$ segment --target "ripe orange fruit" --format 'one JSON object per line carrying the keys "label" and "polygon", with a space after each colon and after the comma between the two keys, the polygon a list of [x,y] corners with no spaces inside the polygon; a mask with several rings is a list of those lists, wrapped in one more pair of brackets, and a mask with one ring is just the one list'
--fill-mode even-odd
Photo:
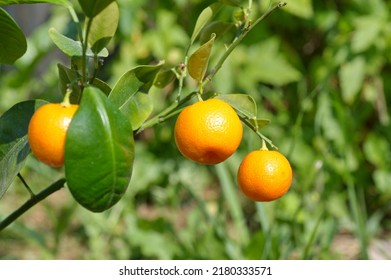
{"label": "ripe orange fruit", "polygon": [[180,152],[187,158],[199,163],[208,165],[217,164],[225,160],[235,152],[241,142],[243,131],[243,126],[235,110],[227,102],[217,99],[209,99],[205,101],[200,101],[188,106],[180,113],[176,122],[174,130],[175,142]]}
{"label": "ripe orange fruit", "polygon": [[34,113],[30,121],[28,129],[28,139],[30,147],[33,153],[37,158],[39,160],[53,167],[59,167],[64,164],[65,142],[67,130],[74,115],[79,106],[80,105],[65,105],[58,103],[50,103],[42,106]]}
{"label": "ripe orange fruit", "polygon": [[238,171],[238,183],[243,193],[249,198],[256,201],[270,201],[278,199],[288,191],[292,182],[292,169],[289,162],[286,157],[277,151],[262,150],[260,149],[249,153],[242,161]]}

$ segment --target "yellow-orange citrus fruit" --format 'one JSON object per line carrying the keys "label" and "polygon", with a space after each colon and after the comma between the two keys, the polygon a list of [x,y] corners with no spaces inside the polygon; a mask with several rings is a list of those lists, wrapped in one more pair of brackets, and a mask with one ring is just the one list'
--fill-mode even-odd
{"label": "yellow-orange citrus fruit", "polygon": [[68,106],[58,103],[50,103],[42,106],[34,113],[30,121],[28,129],[28,139],[30,147],[33,153],[37,158],[39,160],[53,167],[61,167],[64,163],[65,145],[66,133],[73,117],[79,106],[74,104]]}
{"label": "yellow-orange citrus fruit", "polygon": [[176,122],[174,130],[175,142],[180,152],[187,158],[199,163],[208,165],[217,164],[225,160],[235,152],[241,142],[243,131],[243,126],[236,112],[229,104],[224,101],[215,98],[204,101],[200,101],[188,106],[180,113]]}
{"label": "yellow-orange citrus fruit", "polygon": [[292,182],[292,169],[290,164],[286,157],[277,151],[261,150],[257,150],[249,153],[242,161],[238,171],[238,183],[243,193],[249,198],[256,201],[270,201],[278,199],[288,191]]}

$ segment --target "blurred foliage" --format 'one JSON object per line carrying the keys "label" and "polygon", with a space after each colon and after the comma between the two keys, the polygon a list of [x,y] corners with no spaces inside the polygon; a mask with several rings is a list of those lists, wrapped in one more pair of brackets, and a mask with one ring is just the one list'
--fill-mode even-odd
{"label": "blurred foliage", "polygon": [[[320,259],[371,258],[371,244],[376,240],[389,240],[391,227],[391,135],[389,110],[391,86],[391,2],[385,0],[319,1],[303,0],[299,1],[287,0],[288,5],[270,16],[258,26],[233,53],[210,85],[209,90],[226,93],[240,92],[252,95],[259,105],[258,116],[273,121],[261,131],[291,160],[294,171],[294,182],[289,193],[280,200],[269,203],[254,203],[244,198],[237,188],[236,170],[245,154],[261,145],[250,129],[245,130],[244,140],[237,153],[226,162],[215,167],[200,166],[183,158],[176,149],[172,134],[174,119],[144,131],[136,140],[136,157],[132,180],[126,195],[113,209],[101,214],[90,213],[75,204],[64,189],[26,214],[11,227],[0,234],[0,258],[43,259],[59,258],[96,259]],[[214,1],[184,0],[155,1],[137,0],[119,0],[120,22],[116,36],[109,47],[110,55],[105,61],[104,72],[98,77],[112,85],[125,72],[137,65],[155,63],[164,59],[167,65],[178,65],[182,62],[196,20],[200,12]],[[70,36],[76,33],[65,8],[50,6],[50,16],[29,35],[27,53],[12,67],[0,66],[0,110],[1,114],[18,101],[35,98],[57,101],[61,100],[56,62],[68,63],[56,50],[47,33],[50,27]],[[22,173],[36,191],[61,175],[61,171],[50,169],[30,157]],[[0,217],[4,217],[24,201],[27,195],[19,182],[15,182],[0,202]],[[176,98],[167,94],[171,89],[151,87],[151,95],[157,113]],[[218,19],[229,22],[241,10],[230,6],[217,14]],[[269,1],[253,1],[252,17],[256,18],[268,7]],[[211,63],[218,58],[219,50],[225,47],[223,38],[214,47]],[[340,237],[349,237],[353,245],[347,248]],[[233,35],[227,32],[227,42]]]}

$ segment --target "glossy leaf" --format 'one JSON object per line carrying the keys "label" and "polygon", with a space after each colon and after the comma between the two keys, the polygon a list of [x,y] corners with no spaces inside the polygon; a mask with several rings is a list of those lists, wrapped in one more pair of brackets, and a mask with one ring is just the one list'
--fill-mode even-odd
{"label": "glossy leaf", "polygon": [[88,39],[91,49],[94,53],[98,53],[105,48],[114,35],[117,29],[119,20],[119,11],[118,4],[114,1],[109,5],[98,15],[92,19],[87,19],[86,25],[91,24]]}
{"label": "glossy leaf", "polygon": [[211,54],[212,49],[214,42],[216,36],[213,34],[209,41],[200,47],[190,56],[187,67],[189,75],[196,80],[201,83],[203,79],[206,72]]}
{"label": "glossy leaf", "polygon": [[0,0],[0,6],[10,5],[17,4],[28,4],[43,3],[47,3],[65,5],[69,5],[68,0]]}
{"label": "glossy leaf", "polygon": [[29,122],[36,109],[37,109],[47,102],[40,100],[30,101],[32,100],[19,103],[13,106],[0,117],[0,198],[2,197],[23,166],[30,151],[27,134]]}
{"label": "glossy leaf", "polygon": [[109,96],[109,98],[113,104],[115,106],[121,110],[129,119],[134,130],[138,129],[145,120],[149,116],[153,109],[152,104],[149,98],[146,94],[148,93],[164,63],[163,62],[156,65],[139,66],[125,73],[117,82]]}
{"label": "glossy leaf", "polygon": [[134,157],[134,148],[133,131],[130,123],[127,119],[108,99],[98,88],[89,87],[84,90],[80,106],[69,127],[67,135],[65,151],[65,172],[68,186],[70,191],[77,202],[87,209],[94,212],[101,212],[107,210],[119,201],[124,194],[129,184],[132,172]]}
{"label": "glossy leaf", "polygon": [[92,18],[96,16],[109,5],[113,2],[115,1],[113,0],[79,0],[79,3],[82,8],[83,12],[90,18]]}
{"label": "glossy leaf", "polygon": [[198,18],[194,28],[193,33],[191,37],[191,41],[190,44],[192,45],[202,30],[208,23],[212,18],[215,13],[222,7],[222,3],[217,2],[209,6],[202,11]]}
{"label": "glossy leaf", "polygon": [[27,44],[26,39],[24,34],[18,25],[8,13],[4,9],[0,8],[0,64],[12,64],[26,52],[27,48]]}
{"label": "glossy leaf", "polygon": [[205,27],[200,34],[200,44],[204,44],[205,43],[211,38],[212,34],[216,34],[216,38],[218,38],[222,36],[235,27],[236,26],[232,23],[217,21],[213,21],[215,22],[212,22],[206,26]]}
{"label": "glossy leaf", "polygon": [[252,96],[251,96],[247,94],[222,94],[215,97],[226,102],[229,104],[242,115],[250,119],[256,119],[257,115],[257,106],[255,101]]}
{"label": "glossy leaf", "polygon": [[[50,28],[49,31],[49,35],[52,40],[60,50],[70,57],[77,56],[82,56],[83,51],[81,43],[82,42],[76,41],[61,34],[54,28]],[[103,49],[98,55],[98,56],[103,57],[107,57],[108,53],[107,49]],[[87,51],[86,55],[91,57],[95,55],[94,54],[91,50],[92,49],[87,49]]]}

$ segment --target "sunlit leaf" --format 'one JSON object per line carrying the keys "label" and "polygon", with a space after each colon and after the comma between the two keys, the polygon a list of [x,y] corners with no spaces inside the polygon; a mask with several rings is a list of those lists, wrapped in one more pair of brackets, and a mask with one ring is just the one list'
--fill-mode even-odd
{"label": "sunlit leaf", "polygon": [[119,11],[118,4],[114,1],[109,5],[100,13],[95,17],[86,21],[87,26],[91,23],[88,39],[91,49],[95,53],[99,53],[103,49],[104,49],[109,42],[115,34],[118,26],[119,18]]}
{"label": "sunlit leaf", "polygon": [[92,18],[96,16],[109,5],[116,0],[79,0],[80,5],[82,8],[84,13],[90,18]]}
{"label": "sunlit leaf", "polygon": [[187,66],[189,75],[193,78],[199,82],[203,82],[202,81],[206,72],[211,54],[211,53],[215,38],[215,34],[213,34],[209,41],[198,48],[190,57],[188,61],[188,65]]}
{"label": "sunlit leaf", "polygon": [[312,0],[286,0],[287,5],[285,6],[283,10],[296,16],[307,19],[311,18],[314,14],[314,10],[312,2]]}
{"label": "sunlit leaf", "polygon": [[191,41],[190,44],[192,45],[198,36],[201,31],[207,24],[212,18],[215,13],[222,7],[222,3],[217,2],[209,6],[202,11],[198,18],[194,28],[193,33],[191,37]]}
{"label": "sunlit leaf", "polygon": [[145,65],[134,68],[124,74],[117,82],[109,96],[109,98],[114,106],[120,109],[129,119],[134,129],[138,129],[148,116],[149,116],[153,109],[152,104],[147,94],[152,85],[153,85],[157,75],[164,64],[164,61],[156,65]]}
{"label": "sunlit leaf", "polygon": [[130,123],[124,115],[108,100],[107,96],[97,88],[89,87],[84,90],[80,106],[68,129],[65,150],[65,171],[68,188],[77,202],[87,209],[94,212],[101,212],[110,208],[122,198],[130,182],[132,172],[134,156],[134,148],[133,131]]}
{"label": "sunlit leaf", "polygon": [[0,8],[0,64],[12,64],[26,52],[27,48],[27,44],[26,39],[24,34],[18,25],[8,13],[4,9]]}
{"label": "sunlit leaf", "polygon": [[[70,57],[77,56],[82,56],[83,52],[83,50],[81,42],[77,41],[76,41],[61,34],[54,28],[50,28],[49,31],[49,35],[52,40],[60,50]],[[98,55],[98,56],[103,57],[107,57],[108,53],[107,49],[103,49]],[[86,55],[89,56],[94,57],[94,53],[90,50],[92,49],[87,49]]]}

